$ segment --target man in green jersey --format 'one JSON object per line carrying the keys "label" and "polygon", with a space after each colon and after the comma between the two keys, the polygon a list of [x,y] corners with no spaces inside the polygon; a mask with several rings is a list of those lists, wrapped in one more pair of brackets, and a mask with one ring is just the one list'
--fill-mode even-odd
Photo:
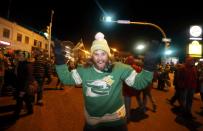
{"label": "man in green jersey", "polygon": [[144,63],[144,67],[141,73],[138,74],[131,66],[118,62],[112,63],[111,58],[110,49],[107,42],[104,38],[103,34],[99,32],[95,35],[95,39],[92,44],[91,49],[91,61],[88,65],[84,66],[79,66],[75,69],[70,72],[68,70],[67,64],[65,64],[64,56],[62,53],[62,47],[59,41],[55,43],[54,49],[56,66],[56,70],[61,81],[63,83],[67,85],[82,85],[85,106],[84,108],[85,118],[86,122],[84,127],[84,131],[98,131],[102,130],[121,131],[127,131],[127,126],[125,118],[126,114],[122,92],[122,83],[124,82],[131,87],[135,89],[140,90],[146,87],[151,83],[153,76],[153,72],[156,67],[154,59],[155,59],[154,55],[148,54]]}

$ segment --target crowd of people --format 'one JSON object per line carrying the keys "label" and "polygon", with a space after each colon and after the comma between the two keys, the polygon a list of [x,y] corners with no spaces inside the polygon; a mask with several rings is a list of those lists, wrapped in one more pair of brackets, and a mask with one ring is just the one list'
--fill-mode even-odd
{"label": "crowd of people", "polygon": [[[35,54],[31,57],[29,53],[25,51],[17,50],[14,54],[7,56],[9,55],[4,55],[2,51],[1,50],[0,57],[0,73],[1,81],[0,86],[1,84],[0,91],[0,95],[4,95],[4,92],[5,94],[7,90],[12,90],[13,97],[16,101],[16,106],[14,110],[14,118],[17,119],[19,118],[21,110],[24,102],[26,105],[27,110],[27,114],[32,114],[33,112],[33,106],[35,103],[38,105],[42,106],[43,104],[43,84],[48,84],[52,81],[51,74],[52,74],[53,62],[43,56],[42,52],[39,52]],[[36,96],[36,103],[35,101],[35,95]]]}
{"label": "crowd of people", "polygon": [[[187,58],[186,56],[185,62],[180,64],[181,63],[176,64],[174,69],[174,77],[173,84],[175,88],[175,92],[173,96],[169,99],[170,104],[173,105],[177,100],[179,104],[178,109],[181,116],[187,119],[193,119],[195,118],[192,113],[192,107],[194,94],[198,92],[199,94],[200,92],[202,102],[203,102],[202,89],[203,91],[202,80],[202,73],[203,65],[201,61],[198,61],[197,63],[197,67],[195,64],[196,62],[194,58],[188,56]],[[199,111],[200,115],[203,115],[203,110]]]}
{"label": "crowd of people", "polygon": [[[196,66],[193,58],[187,56],[185,62],[181,64],[177,64],[171,68],[168,64],[164,67],[157,62],[159,50],[152,49],[146,53],[144,57],[136,57],[131,55],[124,59],[122,62],[113,60],[109,46],[102,33],[97,33],[91,47],[91,57],[82,64],[78,63],[73,59],[66,60],[62,50],[62,46],[59,40],[55,41],[53,48],[55,59],[51,60],[44,57],[42,53],[37,53],[31,57],[29,54],[24,51],[17,51],[12,58],[6,57],[1,51],[0,56],[0,95],[3,95],[3,90],[11,86],[15,89],[13,94],[16,101],[16,106],[14,110],[14,118],[17,119],[20,117],[20,113],[24,103],[26,104],[27,114],[34,114],[33,107],[35,103],[40,106],[43,106],[43,88],[44,84],[50,84],[52,80],[52,75],[57,77],[56,89],[64,90],[63,89],[65,85],[72,85],[76,87],[83,88],[83,92],[85,104],[84,107],[85,118],[84,131],[95,131],[106,130],[127,131],[127,124],[131,118],[131,98],[135,96],[140,113],[145,113],[147,110],[147,102],[149,98],[152,105],[151,111],[156,112],[157,110],[157,104],[151,91],[153,87],[154,83],[158,83],[157,88],[159,90],[163,90],[171,86],[169,73],[174,73],[174,79],[173,84],[175,88],[175,94],[168,100],[172,106],[177,100],[179,104],[180,114],[182,117],[192,119],[194,118],[191,111],[192,108],[193,96],[196,91],[200,91],[202,102],[203,104],[203,62],[201,62]],[[203,108],[201,112],[203,116]]]}
{"label": "crowd of people", "polygon": [[[13,54],[4,54],[5,50],[1,50],[0,53],[0,96],[6,95],[6,93],[11,92],[13,96],[13,99],[17,100],[16,101],[16,105],[14,110],[13,117],[16,120],[20,118],[21,111],[24,106],[23,107],[24,103],[26,105],[27,113],[28,115],[34,113],[33,108],[34,110],[34,105],[44,106],[43,97],[44,85],[49,85],[52,81],[54,76],[55,77],[57,78],[57,82],[55,86],[54,84],[56,90],[63,90],[64,85],[63,84],[59,79],[54,66],[54,60],[52,59],[47,58],[45,54],[42,51],[38,50],[34,53],[33,52],[32,57],[28,52],[20,50],[16,50]],[[67,63],[69,66],[69,70],[71,70],[75,68],[76,67],[76,63],[74,59],[70,59]],[[76,86],[79,87],[81,86]]]}

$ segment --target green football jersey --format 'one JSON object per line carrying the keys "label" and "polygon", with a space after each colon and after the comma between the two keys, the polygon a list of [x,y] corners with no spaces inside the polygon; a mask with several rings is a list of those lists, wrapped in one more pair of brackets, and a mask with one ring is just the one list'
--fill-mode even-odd
{"label": "green football jersey", "polygon": [[67,65],[57,65],[56,68],[59,77],[61,81],[65,84],[73,85],[82,84],[82,87],[85,105],[85,113],[86,119],[88,123],[93,125],[106,122],[118,121],[124,118],[125,116],[124,99],[123,101],[122,88],[123,82],[132,87],[139,90],[145,88],[151,81],[154,73],[143,70],[141,73],[137,73],[131,66],[118,62],[113,64],[112,72],[102,72],[98,70],[93,66],[87,67],[79,67],[69,73]]}

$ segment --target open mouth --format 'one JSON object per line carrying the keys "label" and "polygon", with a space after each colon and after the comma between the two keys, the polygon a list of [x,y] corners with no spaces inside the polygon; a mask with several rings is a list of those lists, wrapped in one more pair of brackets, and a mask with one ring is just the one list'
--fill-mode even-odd
{"label": "open mouth", "polygon": [[97,62],[97,67],[100,69],[104,69],[105,65],[105,63],[106,62],[101,61]]}

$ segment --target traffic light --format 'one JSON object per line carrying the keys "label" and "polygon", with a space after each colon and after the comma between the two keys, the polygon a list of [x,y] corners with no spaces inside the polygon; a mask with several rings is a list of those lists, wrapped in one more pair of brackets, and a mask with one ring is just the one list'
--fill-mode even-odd
{"label": "traffic light", "polygon": [[170,48],[170,44],[171,40],[170,38],[162,38],[162,40],[165,44],[165,48]]}
{"label": "traffic light", "polygon": [[165,45],[166,48],[170,48],[170,43],[168,42],[166,42]]}
{"label": "traffic light", "polygon": [[50,26],[47,26],[46,32],[44,32],[44,36],[48,39],[49,39],[50,33]]}
{"label": "traffic light", "polygon": [[47,29],[46,31],[49,35],[50,33],[50,26],[47,26]]}

